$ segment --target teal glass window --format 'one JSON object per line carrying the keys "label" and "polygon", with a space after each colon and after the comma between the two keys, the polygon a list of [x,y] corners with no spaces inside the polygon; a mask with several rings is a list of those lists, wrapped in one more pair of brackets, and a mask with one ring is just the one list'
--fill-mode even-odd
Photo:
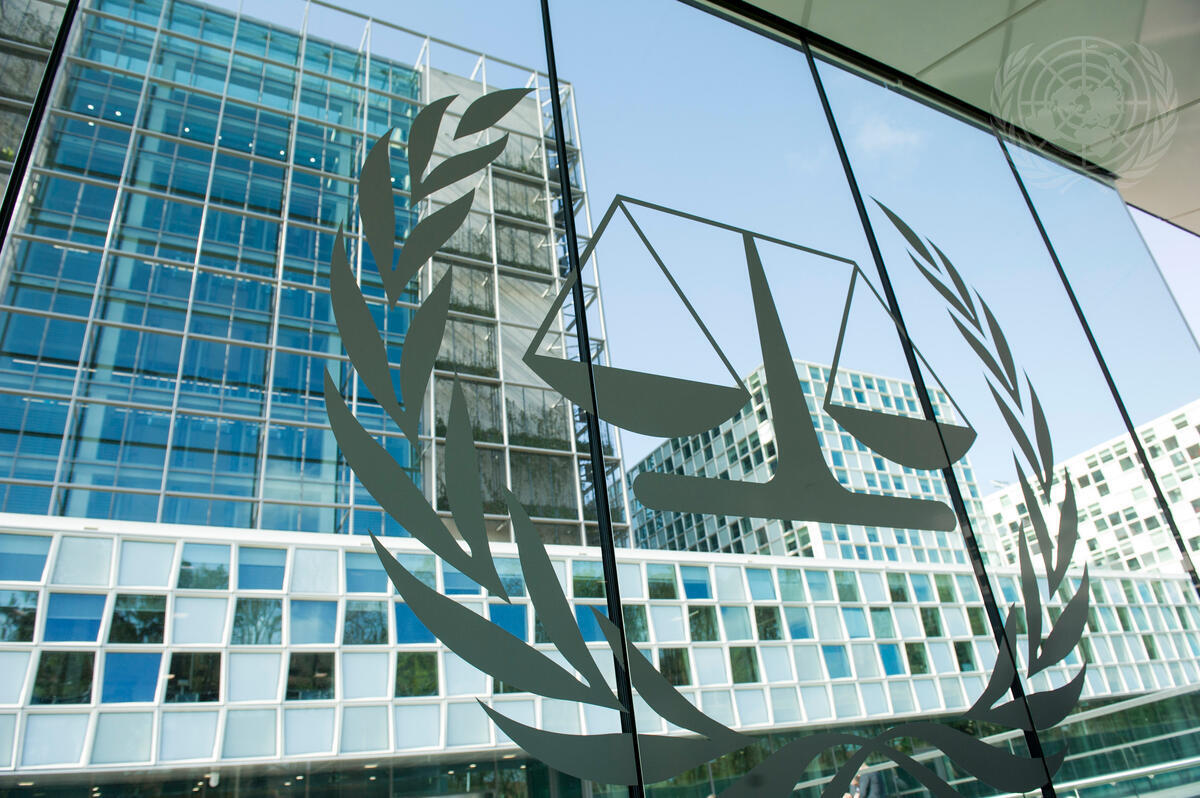
{"label": "teal glass window", "polygon": [[386,611],[386,601],[364,601],[348,600],[346,606],[343,633],[343,645],[385,645],[388,641],[388,635]]}
{"label": "teal glass window", "polygon": [[493,623],[523,641],[528,641],[527,621],[528,615],[528,608],[522,604],[507,604],[491,603],[488,608],[489,616]]}
{"label": "teal glass window", "polygon": [[293,599],[290,603],[290,623],[291,629],[290,638],[292,644],[331,644],[335,642],[336,629],[337,602],[327,601],[297,600]]}
{"label": "teal glass window", "polygon": [[47,641],[62,641],[95,642],[98,637],[106,600],[106,596],[90,594],[51,593],[48,602],[43,639]]}
{"label": "teal glass window", "polygon": [[759,669],[755,649],[751,647],[730,647],[730,654],[733,683],[750,683],[759,681]]}
{"label": "teal glass window", "polygon": [[231,645],[279,645],[282,641],[282,599],[238,597],[235,609]]}
{"label": "teal glass window", "polygon": [[801,571],[793,569],[782,569],[777,570],[781,597],[783,601],[805,601],[805,596]]}
{"label": "teal glass window", "polygon": [[90,651],[41,651],[31,699],[31,704],[90,704],[94,670],[95,653]]}
{"label": "teal glass window", "polygon": [[229,569],[230,549],[228,545],[214,544],[184,543],[178,581],[178,588],[226,590],[229,585]]}
{"label": "teal glass window", "polygon": [[892,602],[909,602],[909,594],[907,582],[903,573],[887,573],[889,591]]}
{"label": "teal glass window", "polygon": [[393,694],[397,697],[429,696],[438,694],[438,679],[437,656],[436,652],[409,652],[401,651],[397,655],[395,690]]}
{"label": "teal glass window", "polygon": [[0,581],[40,581],[43,575],[51,538],[44,536],[1,534],[0,539]]}
{"label": "teal glass window", "polygon": [[957,599],[954,588],[953,580],[949,574],[934,574],[934,580],[939,602],[946,604],[955,603]]}
{"label": "teal glass window", "polygon": [[754,607],[755,619],[759,640],[777,640],[782,639],[779,610],[777,606]]}
{"label": "teal glass window", "polygon": [[678,592],[674,565],[661,563],[647,563],[647,570],[648,594],[651,599],[678,599]]}
{"label": "teal glass window", "polygon": [[711,599],[712,595],[709,570],[706,566],[679,566],[683,583],[685,598],[690,599]]}
{"label": "teal glass window", "polygon": [[105,654],[105,666],[101,701],[105,703],[144,702],[153,701],[156,694],[161,656],[158,652],[150,653],[110,652]]}
{"label": "teal glass window", "polygon": [[900,675],[904,674],[904,668],[898,643],[879,644],[879,651],[886,675]]}
{"label": "teal glass window", "polygon": [[418,643],[431,643],[435,640],[434,636],[417,617],[411,608],[403,602],[396,602],[395,607],[396,633],[397,643],[401,644]]}
{"label": "teal glass window", "polygon": [[217,652],[174,652],[171,657],[167,679],[165,701],[169,703],[183,703],[214,702],[219,700],[220,690],[221,654]]}
{"label": "teal glass window", "polygon": [[604,598],[605,590],[601,563],[593,561],[574,560],[572,564],[572,575],[573,595],[577,598]]}
{"label": "teal glass window", "polygon": [[398,554],[395,559],[421,582],[432,589],[436,589],[435,561],[433,555],[423,554]]}
{"label": "teal glass window", "polygon": [[977,636],[983,636],[987,634],[987,627],[986,618],[983,608],[979,607],[967,607],[967,613],[972,635]]}
{"label": "teal glass window", "polygon": [[717,627],[716,610],[714,606],[690,606],[688,609],[691,640],[695,642],[706,641],[719,641],[719,632]]}
{"label": "teal glass window", "polygon": [[108,638],[108,643],[133,644],[147,644],[162,643],[164,639],[166,597],[159,595],[119,595],[115,598]]}
{"label": "teal glass window", "polygon": [[924,643],[905,643],[905,647],[906,655],[910,671],[914,675],[929,674],[929,669],[927,653]]}
{"label": "teal glass window", "polygon": [[747,568],[746,572],[752,600],[775,600],[775,588],[770,569]]}
{"label": "teal glass window", "polygon": [[914,594],[917,602],[930,602],[934,601],[934,593],[931,583],[927,574],[919,573],[910,574]]}
{"label": "teal glass window", "polygon": [[286,551],[281,549],[260,548],[240,546],[238,550],[238,588],[244,590],[282,590],[284,582],[286,559]]}
{"label": "teal glass window", "polygon": [[598,604],[581,604],[574,607],[576,620],[585,641],[590,642],[602,641],[606,639],[600,626],[592,610],[594,610],[603,616],[607,615],[605,606]]}
{"label": "teal glass window", "polygon": [[478,595],[482,590],[479,585],[460,571],[449,564],[443,563],[444,591],[446,595]]}
{"label": "teal glass window", "polygon": [[669,683],[677,686],[691,684],[688,650],[683,648],[665,648],[659,650],[659,660],[658,669]]}
{"label": "teal glass window", "polygon": [[346,589],[348,593],[382,593],[387,592],[388,578],[377,555],[373,553],[353,552],[346,552],[345,559]]}
{"label": "teal glass window", "polygon": [[334,654],[330,652],[293,652],[290,656],[285,700],[313,700],[332,699],[334,695],[333,681],[334,677]]}
{"label": "teal glass window", "polygon": [[749,613],[746,607],[738,606],[729,607],[721,606],[721,615],[725,630],[727,640],[737,640],[754,639],[750,624]]}
{"label": "teal glass window", "polygon": [[959,670],[964,672],[977,670],[977,665],[975,660],[973,647],[971,642],[955,642],[954,647],[957,661],[959,666]]}
{"label": "teal glass window", "polygon": [[885,608],[871,608],[871,618],[875,633],[875,637],[883,639],[896,637],[894,625],[890,609]]}
{"label": "teal glass window", "polygon": [[830,678],[847,678],[852,676],[848,656],[844,646],[833,646],[827,645],[822,647],[822,652]]}
{"label": "teal glass window", "polygon": [[633,642],[645,642],[649,640],[648,622],[645,605],[626,605],[622,607],[626,637]]}
{"label": "teal glass window", "polygon": [[791,639],[812,639],[813,633],[811,619],[808,609],[804,607],[790,606],[784,606],[785,619]]}
{"label": "teal glass window", "polygon": [[526,595],[526,589],[519,559],[511,558],[495,558],[495,564],[500,581],[506,592],[511,597],[521,597]]}
{"label": "teal glass window", "polygon": [[809,592],[813,601],[820,601],[833,600],[834,596],[828,572],[824,571],[805,571],[806,580],[808,585]]}
{"label": "teal glass window", "polygon": [[843,607],[842,612],[848,634],[851,639],[870,637],[870,633],[865,612],[863,609],[854,607]]}
{"label": "teal glass window", "polygon": [[35,591],[7,591],[0,591],[0,642],[32,642],[36,620],[37,595]]}
{"label": "teal glass window", "polygon": [[924,630],[927,637],[939,637],[943,635],[940,613],[939,609],[935,607],[933,608],[920,608],[921,618]]}
{"label": "teal glass window", "polygon": [[855,573],[851,571],[835,571],[835,579],[839,601],[844,602],[857,602],[860,600],[857,581]]}

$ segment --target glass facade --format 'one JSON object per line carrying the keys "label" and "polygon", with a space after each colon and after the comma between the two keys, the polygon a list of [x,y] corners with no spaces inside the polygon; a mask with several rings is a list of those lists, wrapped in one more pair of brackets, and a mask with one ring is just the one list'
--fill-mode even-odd
{"label": "glass facade", "polygon": [[[1200,682],[1200,583],[1190,556],[1200,540],[1199,352],[1113,184],[1067,167],[800,34],[758,31],[675,0],[475,6],[473,20],[431,3],[394,22],[318,0],[256,6],[176,0],[87,0],[75,17],[0,258],[0,790],[15,794],[614,795],[641,789],[660,798],[841,793],[856,773],[888,794],[1095,796],[1181,789],[1196,778],[1194,707]],[[60,6],[23,3],[0,45],[8,60],[0,114],[25,112]]]}

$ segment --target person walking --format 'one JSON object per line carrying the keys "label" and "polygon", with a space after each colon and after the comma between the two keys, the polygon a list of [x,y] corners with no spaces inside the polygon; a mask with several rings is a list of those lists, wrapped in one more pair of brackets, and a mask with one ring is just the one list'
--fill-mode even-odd
{"label": "person walking", "polygon": [[877,772],[869,772],[861,767],[852,780],[849,791],[845,794],[844,798],[885,798],[884,788],[881,775]]}

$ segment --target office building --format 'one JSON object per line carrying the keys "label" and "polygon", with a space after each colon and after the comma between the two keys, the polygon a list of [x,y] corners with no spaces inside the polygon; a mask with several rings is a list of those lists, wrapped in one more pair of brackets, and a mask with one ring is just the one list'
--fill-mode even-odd
{"label": "office building", "polygon": [[[630,489],[635,546],[642,548],[778,555],[865,561],[946,564],[967,562],[965,549],[958,532],[877,528],[843,524],[807,523],[776,519],[725,518],[652,510],[640,504]],[[937,471],[920,471],[883,459],[843,429],[824,409],[824,398],[831,389],[833,401],[845,406],[919,418],[922,414],[911,382],[840,369],[830,387],[830,368],[797,360],[796,365],[812,422],[827,464],[839,483],[856,492],[949,501],[944,481]],[[661,471],[736,480],[766,482],[774,472],[776,454],[771,423],[772,413],[770,399],[764,396],[765,375],[761,366],[746,378],[752,401],[730,420],[697,436],[667,440],[628,472],[628,486],[642,472]],[[969,511],[978,518],[979,493],[968,457],[954,465]],[[954,422],[958,418],[945,393],[935,387],[929,396],[939,419]]]}
{"label": "office building", "polygon": [[[1113,569],[1143,570],[1158,573],[1184,573],[1184,567],[1169,528],[1163,524],[1156,499],[1148,488],[1128,436],[1119,436],[1055,465],[1058,483],[1052,494],[1060,502],[1063,494],[1062,480],[1069,478],[1074,482],[1079,534],[1087,546],[1089,559],[1095,565]],[[1200,400],[1171,411],[1137,428],[1138,436],[1160,480],[1173,517],[1190,551],[1200,551]],[[1018,536],[1024,534],[1032,552],[1039,550],[1020,485],[1013,485],[983,497],[983,508],[993,526],[1004,563],[1015,564],[1018,560]]]}

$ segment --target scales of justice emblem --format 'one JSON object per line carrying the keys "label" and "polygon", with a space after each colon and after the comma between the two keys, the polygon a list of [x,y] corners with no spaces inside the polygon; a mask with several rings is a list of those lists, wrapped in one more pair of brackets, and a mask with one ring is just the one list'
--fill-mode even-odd
{"label": "scales of justice emblem", "polygon": [[[913,417],[839,404],[833,394],[855,295],[861,293],[887,313],[886,303],[854,261],[621,195],[614,199],[580,259],[586,264],[618,212],[625,217],[728,371],[734,384],[722,385],[603,365],[539,353],[580,277],[570,273],[522,357],[526,365],[559,394],[619,429],[668,438],[699,434],[736,415],[751,395],[632,214],[631,205],[717,228],[740,236],[772,414],[777,460],[771,479],[760,483],[646,471],[632,483],[640,503],[657,510],[932,530],[954,530],[956,514],[939,500],[858,492],[840,484],[825,462],[759,251],[763,241],[838,262],[851,273],[823,408],[846,431],[877,455],[917,470],[947,469],[969,451],[977,436],[970,424]],[[1070,655],[1082,634],[1089,598],[1086,570],[1058,620],[1043,633],[1041,577],[1052,596],[1063,583],[1077,541],[1073,487],[1068,478],[1058,519],[1043,518],[1040,498],[1050,496],[1054,458],[1043,412],[1027,376],[1023,382],[1000,326],[982,297],[971,291],[948,257],[883,205],[879,206],[909,244],[913,263],[944,301],[957,328],[975,353],[1014,439],[1014,461],[1043,557],[1040,574],[1021,536],[1022,606],[991,619],[998,657],[981,695],[958,719],[982,721],[1025,733],[1029,756],[983,740],[950,725],[922,720],[900,723],[873,737],[827,731],[802,737],[769,754],[721,796],[789,796],[807,767],[831,747],[845,753],[821,796],[840,798],[868,756],[888,758],[936,796],[957,796],[947,777],[909,755],[913,742],[944,754],[956,767],[1001,790],[1023,792],[1048,784],[1067,751],[1043,752],[1036,732],[1058,724],[1078,702],[1087,665],[1062,686],[1029,694],[1023,681]],[[503,490],[529,603],[558,656],[550,656],[416,578],[372,535],[376,552],[401,597],[444,646],[509,689],[630,714],[589,649],[528,511],[512,491]],[[607,616],[593,609],[594,618],[629,685],[650,710],[685,734],[567,734],[522,723],[480,699],[479,705],[503,733],[531,756],[580,779],[619,785],[660,782],[757,742],[704,713],[663,676]],[[432,552],[479,584],[495,601],[512,602],[496,568],[487,537],[474,432],[463,388],[455,377],[445,431],[445,486],[456,537],[398,462],[355,418],[331,374],[325,373],[325,398],[330,425],[351,469],[384,510]],[[413,446],[418,446],[422,407],[448,318],[455,267],[447,269],[413,314],[394,383],[387,350],[347,257],[344,235],[339,230],[330,262],[331,301],[345,350],[361,381]],[[475,188],[420,219],[397,249],[389,131],[370,149],[359,178],[358,193],[363,232],[377,264],[388,304],[394,304],[420,269],[468,218]],[[508,136],[490,130],[530,92],[525,88],[490,92],[468,103],[449,139],[457,152],[428,169],[453,96],[431,102],[413,119],[408,142],[411,206],[482,171],[503,152]],[[1025,657],[1018,657],[1020,620],[1027,633]]]}

